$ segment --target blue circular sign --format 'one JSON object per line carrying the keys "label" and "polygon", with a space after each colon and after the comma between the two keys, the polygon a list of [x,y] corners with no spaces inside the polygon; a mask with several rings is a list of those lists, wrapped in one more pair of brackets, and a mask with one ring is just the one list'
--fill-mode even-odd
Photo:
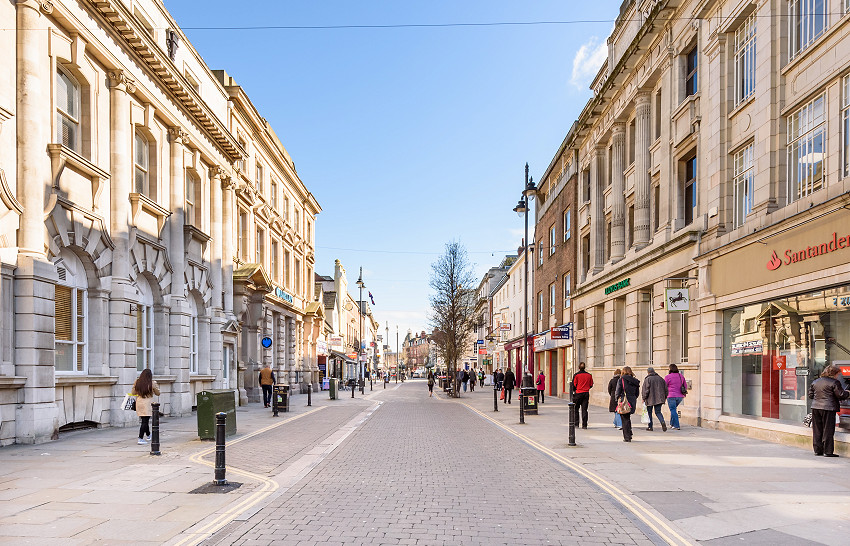
{"label": "blue circular sign", "polygon": [[272,339],[269,337],[264,337],[261,342],[263,347],[266,348],[270,348],[272,345]]}

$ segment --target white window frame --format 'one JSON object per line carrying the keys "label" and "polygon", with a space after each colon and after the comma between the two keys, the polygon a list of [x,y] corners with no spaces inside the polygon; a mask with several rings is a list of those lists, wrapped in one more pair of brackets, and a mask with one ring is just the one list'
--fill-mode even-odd
{"label": "white window frame", "polygon": [[571,273],[566,273],[563,278],[563,308],[566,309],[570,308],[571,304]]}
{"label": "white window frame", "polygon": [[756,17],[754,12],[744,21],[736,31],[734,37],[735,91],[734,103],[736,107],[749,99],[755,94],[756,47]]}
{"label": "white window frame", "polygon": [[[88,303],[87,290],[61,283],[57,285],[70,290],[70,317],[71,329],[70,340],[54,340],[55,345],[66,345],[70,350],[72,357],[70,370],[55,370],[55,374],[88,374],[88,345],[87,341],[88,329]],[[82,350],[82,363],[78,358],[78,350],[81,346]],[[54,316],[54,320],[59,317]],[[81,322],[82,328],[79,327]]]}
{"label": "white window frame", "polygon": [[263,166],[257,157],[255,160],[255,186],[262,194],[263,186],[263,180],[264,176]]}
{"label": "white window frame", "polygon": [[[842,95],[841,112],[842,134],[842,142],[841,146],[842,150],[842,177],[850,177],[850,74],[843,76],[842,83]],[[850,4],[850,0],[845,0],[845,5]]]}
{"label": "white window frame", "polygon": [[[79,153],[81,149],[81,86],[77,80],[73,76],[60,66],[57,66],[56,79],[56,142],[74,151]],[[75,110],[76,114],[60,106],[59,99],[62,95],[59,88],[63,80],[71,91],[70,103],[71,109]],[[68,144],[63,137],[63,130],[66,126],[70,129],[69,134],[70,136]]]}
{"label": "white window frame", "polygon": [[277,199],[278,185],[276,179],[272,176],[270,183],[270,202],[272,209],[277,210],[278,203]]}
{"label": "white window frame", "polygon": [[557,296],[556,289],[556,283],[554,282],[549,285],[550,299],[549,313],[551,317],[551,315],[555,315],[556,309]]}
{"label": "white window frame", "polygon": [[264,265],[265,237],[265,230],[258,228],[256,231],[256,238],[255,259],[257,264]]}
{"label": "white window frame", "polygon": [[740,227],[744,223],[751,212],[754,204],[754,144],[751,143],[734,154],[733,161],[734,225],[736,227]]}
{"label": "white window frame", "polygon": [[554,223],[550,229],[550,243],[549,256],[554,255],[556,248],[556,227]]}
{"label": "white window frame", "polygon": [[[151,194],[150,187],[150,143],[146,136],[139,131],[135,131],[134,136],[134,148],[133,152],[134,170],[134,187],[137,193],[148,196]],[[139,178],[141,175],[141,185]],[[142,152],[140,155],[140,147]]]}
{"label": "white window frame", "polygon": [[200,185],[199,177],[195,176],[191,171],[186,170],[185,175],[185,224],[194,226],[200,228],[196,219],[197,212],[196,205],[196,192]]}
{"label": "white window frame", "polygon": [[801,53],[826,31],[829,25],[828,14],[828,0],[788,0],[789,48],[789,60],[793,59]]}
{"label": "white window frame", "polygon": [[197,374],[198,372],[199,361],[198,357],[199,337],[199,321],[197,304],[192,300],[191,305],[190,332],[190,350],[189,354],[190,370],[190,374]]}
{"label": "white window frame", "polygon": [[[825,187],[825,151],[827,146],[826,137],[826,94],[820,94],[787,117],[787,136],[788,140],[787,151],[787,162],[788,166],[786,202],[789,204]],[[812,155],[812,160],[817,153],[818,142],[820,146],[820,161],[801,162],[806,156]]]}
{"label": "white window frame", "polygon": [[538,321],[542,321],[543,319],[543,307],[544,309],[543,300],[543,292],[541,291],[542,292],[538,292]]}
{"label": "white window frame", "polygon": [[568,241],[571,237],[571,209],[567,208],[563,215],[564,227],[563,238],[563,242]]}
{"label": "white window frame", "polygon": [[137,323],[136,352],[137,372],[147,368],[154,372],[154,310],[153,305],[149,305],[141,303],[137,305]]}

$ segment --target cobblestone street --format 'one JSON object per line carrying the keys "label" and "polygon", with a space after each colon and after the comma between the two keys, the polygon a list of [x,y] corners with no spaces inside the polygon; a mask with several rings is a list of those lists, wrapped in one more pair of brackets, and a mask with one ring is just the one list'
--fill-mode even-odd
{"label": "cobblestone street", "polygon": [[[609,496],[556,461],[515,439],[463,406],[440,398],[428,398],[424,382],[410,382],[371,397],[380,406],[369,419],[303,480],[243,522],[234,522],[213,536],[207,544],[362,544],[649,544],[660,540],[647,529],[641,529]],[[286,432],[280,427],[254,439],[254,467],[268,469],[280,464],[276,446],[284,446]],[[330,423],[333,411],[341,418],[346,412],[333,408],[300,419],[302,431],[328,430],[312,422]]]}

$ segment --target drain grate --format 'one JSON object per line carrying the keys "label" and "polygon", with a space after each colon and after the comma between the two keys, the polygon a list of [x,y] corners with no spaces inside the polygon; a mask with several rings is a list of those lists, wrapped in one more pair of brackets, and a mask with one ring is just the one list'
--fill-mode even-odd
{"label": "drain grate", "polygon": [[216,485],[213,483],[208,483],[189,492],[191,494],[217,494],[228,493],[240,487],[243,483],[229,482],[224,485]]}

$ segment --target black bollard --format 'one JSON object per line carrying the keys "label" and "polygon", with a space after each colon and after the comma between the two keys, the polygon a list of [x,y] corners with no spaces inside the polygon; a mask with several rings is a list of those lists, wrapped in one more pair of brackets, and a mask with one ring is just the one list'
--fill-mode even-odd
{"label": "black bollard", "polygon": [[496,412],[500,411],[498,409],[498,390],[494,384],[494,391],[493,389],[494,395],[494,411]]}
{"label": "black bollard", "polygon": [[307,405],[308,407],[311,406],[311,398],[312,388],[312,384],[309,384],[308,387],[308,393],[307,391],[308,396],[307,401]]}
{"label": "black bollard", "polygon": [[161,455],[160,448],[159,421],[159,403],[152,403],[152,414],[150,454],[158,456]]}
{"label": "black bollard", "polygon": [[355,385],[354,383],[350,383],[351,391],[351,398],[353,399],[354,397]]}
{"label": "black bollard", "polygon": [[568,404],[569,418],[569,437],[568,446],[576,446],[575,437],[576,413],[576,407],[574,402],[570,401]]}
{"label": "black bollard", "polygon": [[373,389],[373,379],[370,373],[370,391],[374,390]]}
{"label": "black bollard", "polygon": [[220,412],[216,414],[216,425],[215,440],[216,444],[215,453],[215,478],[212,483],[215,485],[228,485],[225,476],[226,471],[225,456],[225,440],[226,418],[226,413]]}
{"label": "black bollard", "polygon": [[277,418],[279,410],[278,404],[279,394],[276,389],[275,389],[273,393],[272,406],[273,412],[273,416]]}

